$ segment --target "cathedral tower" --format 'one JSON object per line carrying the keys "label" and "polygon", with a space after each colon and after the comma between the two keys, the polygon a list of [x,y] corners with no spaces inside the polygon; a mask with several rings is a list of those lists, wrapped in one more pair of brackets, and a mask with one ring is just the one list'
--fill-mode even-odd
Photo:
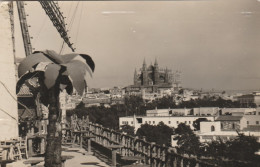
{"label": "cathedral tower", "polygon": [[168,83],[169,81],[169,75],[168,68],[166,66],[165,75],[165,83]]}
{"label": "cathedral tower", "polygon": [[138,85],[138,77],[136,69],[135,68],[134,77],[134,85]]}
{"label": "cathedral tower", "polygon": [[158,63],[156,58],[155,57],[154,70],[154,84],[157,85],[159,84],[159,68]]}
{"label": "cathedral tower", "polygon": [[148,85],[148,74],[146,65],[145,58],[143,62],[142,75],[142,85]]}

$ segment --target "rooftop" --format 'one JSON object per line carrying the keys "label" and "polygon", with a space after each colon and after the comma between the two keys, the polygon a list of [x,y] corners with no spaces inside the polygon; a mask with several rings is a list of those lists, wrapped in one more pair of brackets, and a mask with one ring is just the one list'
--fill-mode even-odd
{"label": "rooftop", "polygon": [[218,121],[240,121],[242,117],[243,116],[236,116],[224,115],[226,116],[222,115],[224,116],[220,116],[215,120]]}

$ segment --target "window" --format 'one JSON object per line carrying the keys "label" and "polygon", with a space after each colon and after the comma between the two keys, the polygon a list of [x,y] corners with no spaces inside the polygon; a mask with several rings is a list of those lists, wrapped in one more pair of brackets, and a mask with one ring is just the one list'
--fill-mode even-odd
{"label": "window", "polygon": [[232,129],[235,129],[235,123],[232,124]]}
{"label": "window", "polygon": [[249,121],[247,121],[247,124],[249,124]]}
{"label": "window", "polygon": [[142,118],[136,118],[138,123],[142,123]]}
{"label": "window", "polygon": [[185,121],[185,125],[187,122],[188,121]]}
{"label": "window", "polygon": [[131,124],[133,124],[133,121],[131,121]]}
{"label": "window", "polygon": [[149,121],[149,124],[151,124],[151,121]]}
{"label": "window", "polygon": [[256,121],[257,126],[259,123],[259,121]]}
{"label": "window", "polygon": [[221,123],[221,129],[223,129],[224,125],[223,127],[223,123]]}
{"label": "window", "polygon": [[179,124],[179,121],[175,122],[178,124]]}
{"label": "window", "polygon": [[155,121],[153,121],[153,124],[155,124]]}
{"label": "window", "polygon": [[211,129],[211,131],[215,131],[215,128],[212,124]]}
{"label": "window", "polygon": [[127,125],[128,123],[128,121],[122,121],[123,126],[124,125]]}
{"label": "window", "polygon": [[189,124],[191,124],[191,121],[189,121]]}
{"label": "window", "polygon": [[171,124],[171,121],[168,121],[168,124]]}

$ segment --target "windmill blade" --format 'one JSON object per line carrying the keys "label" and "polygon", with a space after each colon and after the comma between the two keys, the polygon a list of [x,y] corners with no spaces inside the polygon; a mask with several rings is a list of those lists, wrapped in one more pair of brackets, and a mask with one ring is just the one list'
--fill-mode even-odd
{"label": "windmill blade", "polygon": [[85,81],[84,77],[86,74],[87,67],[84,63],[77,61],[73,61],[71,62],[63,65],[67,67],[67,70],[68,74],[72,81],[73,87],[75,87],[75,88],[80,95],[82,95],[84,91],[85,87]]}
{"label": "windmill blade", "polygon": [[63,63],[61,56],[60,56],[53,51],[45,50],[47,51],[41,52],[38,51],[28,56],[19,64],[18,69],[18,76],[20,77],[26,73],[27,71],[31,70],[33,66],[41,62],[47,62],[59,64]]}
{"label": "windmill blade", "polygon": [[91,57],[89,55],[83,54],[71,53],[73,54],[66,54],[62,56],[62,57],[64,61],[64,63],[67,63],[73,60],[76,60],[81,61],[86,64],[90,68],[93,73],[95,69],[95,64]]}
{"label": "windmill blade", "polygon": [[49,66],[48,64],[44,74],[44,82],[45,86],[49,89],[54,86],[59,75],[59,72],[61,68],[61,66],[57,64],[49,64]]}

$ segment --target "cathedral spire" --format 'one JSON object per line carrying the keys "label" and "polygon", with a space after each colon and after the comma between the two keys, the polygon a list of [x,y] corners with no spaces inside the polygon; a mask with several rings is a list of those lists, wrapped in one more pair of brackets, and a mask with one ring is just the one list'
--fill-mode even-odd
{"label": "cathedral spire", "polygon": [[145,65],[146,67],[146,62],[144,57],[143,63],[143,67]]}
{"label": "cathedral spire", "polygon": [[157,65],[158,66],[157,58],[155,58],[155,61],[154,65],[156,66]]}
{"label": "cathedral spire", "polygon": [[143,70],[146,70],[146,62],[144,57],[143,64]]}
{"label": "cathedral spire", "polygon": [[157,58],[155,58],[155,61],[154,66],[155,70],[159,71],[157,70],[159,70],[158,61],[157,63]]}

